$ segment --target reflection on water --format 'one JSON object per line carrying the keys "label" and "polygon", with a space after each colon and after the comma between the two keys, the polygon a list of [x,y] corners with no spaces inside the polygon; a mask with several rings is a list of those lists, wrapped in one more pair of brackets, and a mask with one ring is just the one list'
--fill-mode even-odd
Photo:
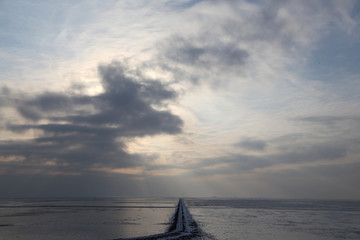
{"label": "reflection on water", "polygon": [[244,239],[249,240],[305,240],[330,240],[347,239],[356,240],[360,239],[360,201],[321,201],[299,200],[257,200],[235,199],[188,199],[186,203],[193,217],[204,231],[216,237],[217,239],[226,240]]}
{"label": "reflection on water", "polygon": [[101,199],[54,199],[50,200],[42,199],[33,199],[29,200],[23,199],[11,200],[7,199],[0,202],[0,230],[2,239],[49,240],[66,239],[70,240],[74,239],[79,240],[85,239],[89,240],[94,239],[108,239],[132,237],[153,234],[166,231],[167,224],[177,202],[176,198],[147,199],[143,198],[135,199],[109,198],[103,198]]}
{"label": "reflection on water", "polygon": [[[168,226],[169,219],[174,211],[178,198],[138,198],[134,199],[124,198],[103,198],[99,199],[0,199],[0,239],[47,240],[94,240],[124,238],[143,236],[165,232]],[[220,240],[233,240],[237,239],[256,240],[332,240],[345,239],[356,240],[360,239],[360,201],[325,201],[287,200],[257,200],[235,199],[185,199],[185,203],[193,217],[203,231]]]}

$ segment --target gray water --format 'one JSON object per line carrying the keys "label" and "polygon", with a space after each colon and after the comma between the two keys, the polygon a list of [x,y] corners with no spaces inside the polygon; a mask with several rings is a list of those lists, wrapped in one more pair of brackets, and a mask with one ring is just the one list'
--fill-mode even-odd
{"label": "gray water", "polygon": [[360,201],[344,201],[276,200],[217,199],[190,199],[185,202],[193,217],[204,231],[212,235],[218,239],[227,240],[233,239],[254,240],[331,240],[345,239],[360,240]]}
{"label": "gray water", "polygon": [[[96,240],[134,237],[162,233],[168,228],[168,223],[177,202],[178,198],[99,198],[93,199],[88,198],[84,199],[0,199],[0,239],[51,240]],[[239,239],[250,240],[311,240],[360,239],[360,201],[325,201],[291,200],[203,199],[189,198],[184,201],[193,217],[205,234],[219,240]]]}
{"label": "gray water", "polygon": [[168,226],[169,219],[173,212],[178,199],[174,198],[149,199],[145,198],[128,199],[120,198],[100,198],[96,199],[3,199],[0,203],[0,240],[6,239],[41,240],[98,240],[105,239],[126,238],[154,234],[165,231]]}

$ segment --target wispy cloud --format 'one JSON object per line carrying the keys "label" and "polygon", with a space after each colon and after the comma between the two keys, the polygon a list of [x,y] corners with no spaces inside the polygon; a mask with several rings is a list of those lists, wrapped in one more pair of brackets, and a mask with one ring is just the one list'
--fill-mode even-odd
{"label": "wispy cloud", "polygon": [[360,116],[310,116],[306,117],[299,117],[294,119],[294,120],[306,122],[316,124],[332,125],[338,123],[340,123],[346,121],[352,121],[359,122],[360,120]]}

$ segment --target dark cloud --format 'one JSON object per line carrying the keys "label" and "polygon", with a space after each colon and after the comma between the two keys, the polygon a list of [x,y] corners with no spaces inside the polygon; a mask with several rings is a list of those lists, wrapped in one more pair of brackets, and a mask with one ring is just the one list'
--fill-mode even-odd
{"label": "dark cloud", "polygon": [[20,134],[30,130],[35,131],[36,135],[32,140],[24,141],[17,140],[0,143],[0,156],[4,157],[19,156],[25,157],[20,161],[14,161],[0,162],[1,165],[9,170],[35,172],[43,169],[51,173],[57,172],[70,173],[76,173],[90,171],[97,168],[115,168],[141,165],[144,156],[126,153],[126,141],[134,137],[161,134],[176,134],[181,132],[183,122],[179,117],[173,114],[168,110],[164,110],[167,101],[176,99],[176,93],[160,82],[155,80],[141,79],[129,75],[126,66],[116,62],[98,67],[104,92],[94,96],[47,92],[33,97],[23,97],[21,101],[16,102],[16,109],[23,118],[29,122],[28,124],[19,124],[7,123],[7,130]]}
{"label": "dark cloud", "polygon": [[236,147],[239,147],[244,149],[258,151],[262,151],[266,149],[267,145],[267,143],[261,140],[251,139],[243,139],[243,140],[233,145]]}
{"label": "dark cloud", "polygon": [[199,79],[204,79],[209,83],[217,83],[221,81],[225,81],[225,79],[216,79],[216,80],[200,75],[205,73],[209,74],[212,73],[221,75],[221,73],[229,71],[237,71],[246,64],[249,57],[249,52],[238,46],[238,41],[235,39],[226,42],[221,39],[220,35],[208,35],[208,33],[199,33],[199,35],[191,37],[186,37],[178,35],[173,36],[161,42],[158,46],[159,52],[157,65],[163,69],[172,73],[175,79],[179,81],[185,80],[194,83],[199,83]]}
{"label": "dark cloud", "polygon": [[[273,58],[268,53],[280,51],[284,57],[295,58],[312,42],[316,41],[319,30],[332,22],[324,20],[324,16],[333,16],[340,19],[344,19],[343,12],[331,4],[327,4],[323,1],[306,1],[305,5],[298,2],[285,0],[277,1],[247,1],[254,6],[249,6],[250,12],[244,11],[244,2],[228,0],[229,1],[214,1],[216,6],[225,10],[226,14],[217,14],[216,10],[199,12],[197,16],[198,30],[196,34],[186,35],[177,34],[160,42],[158,46],[159,56],[156,65],[171,73],[177,81],[189,81],[195,84],[206,82],[216,86],[220,86],[227,81],[231,81],[231,77],[240,76],[235,80],[239,80],[241,75],[248,73],[244,70],[247,63],[251,64],[255,60]],[[310,27],[313,21],[317,22],[317,26]]]}
{"label": "dark cloud", "polygon": [[35,174],[24,174],[20,177],[14,174],[4,174],[0,175],[0,188],[3,194],[2,196],[13,197],[61,197],[67,196],[74,197],[92,197],[115,196],[141,196],[138,190],[140,188],[138,182],[124,175],[102,175],[98,173],[79,175],[57,175]]}
{"label": "dark cloud", "polygon": [[[148,197],[171,196],[177,198],[180,196],[184,197],[203,196],[208,196],[206,189],[203,189],[202,184],[190,178],[185,178],[181,176],[148,176],[145,182],[127,175],[117,174],[111,174],[91,173],[84,175],[55,175],[33,174],[25,174],[21,176],[10,174],[4,174],[0,175],[0,189],[3,197],[65,197],[102,197],[106,196],[139,197]],[[189,189],[190,184],[193,188]]]}
{"label": "dark cloud", "polygon": [[5,95],[6,96],[10,94],[11,92],[10,88],[9,88],[6,86],[2,86],[0,90],[0,95]]}
{"label": "dark cloud", "polygon": [[[191,35],[175,35],[162,41],[158,44],[159,56],[158,54],[159,66],[175,75],[176,80],[188,80],[194,83],[198,83],[202,80],[212,84],[227,81],[224,73],[231,71],[238,73],[248,61],[250,57],[250,53],[244,46],[252,46],[252,42],[276,42],[276,39],[288,39],[289,37],[281,33],[284,24],[276,18],[283,3],[270,3],[265,5],[258,14],[246,16],[238,16],[239,3],[235,1],[226,1],[232,12],[228,17],[214,15],[210,13],[200,13],[203,24],[197,34]],[[251,26],[244,26],[245,18]],[[254,31],[249,31],[249,28],[254,29]],[[213,80],[214,77],[219,79]],[[206,73],[210,74],[207,77]]]}
{"label": "dark cloud", "polygon": [[166,58],[171,60],[175,62],[187,65],[194,65],[197,67],[207,67],[210,65],[237,66],[243,65],[245,63],[248,56],[248,52],[239,48],[235,43],[224,43],[220,42],[214,43],[210,43],[202,42],[198,39],[186,39],[182,37],[178,36],[174,36],[168,40],[168,45],[164,53]]}
{"label": "dark cloud", "polygon": [[11,100],[9,98],[11,94],[11,89],[6,86],[2,86],[0,89],[0,108],[3,107],[11,106]]}

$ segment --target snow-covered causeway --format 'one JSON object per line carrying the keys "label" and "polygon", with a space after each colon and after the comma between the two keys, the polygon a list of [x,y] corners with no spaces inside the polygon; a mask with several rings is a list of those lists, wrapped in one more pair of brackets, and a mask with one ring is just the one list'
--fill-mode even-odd
{"label": "snow-covered causeway", "polygon": [[[163,233],[156,234],[148,236],[138,237],[132,238],[128,238],[125,240],[146,240],[150,239],[154,240],[159,239],[167,240],[186,239],[206,239],[203,235],[201,230],[193,219],[186,206],[183,199],[179,199],[177,206],[171,219],[170,226],[167,232]],[[120,238],[116,240],[124,239]]]}

